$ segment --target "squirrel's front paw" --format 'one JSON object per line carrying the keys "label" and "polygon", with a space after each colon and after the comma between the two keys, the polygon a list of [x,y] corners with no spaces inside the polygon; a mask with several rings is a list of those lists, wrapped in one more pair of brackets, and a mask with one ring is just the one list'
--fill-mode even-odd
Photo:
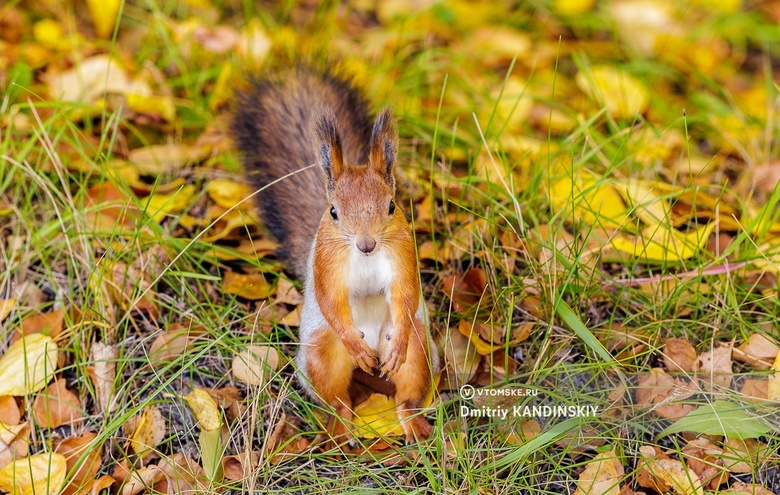
{"label": "squirrel's front paw", "polygon": [[377,352],[373,349],[359,336],[355,336],[355,338],[343,342],[347,348],[348,352],[352,359],[353,363],[358,366],[367,373],[373,374],[373,370],[378,364]]}
{"label": "squirrel's front paw", "polygon": [[408,339],[403,340],[396,336],[391,342],[385,356],[383,357],[380,369],[382,375],[394,375],[406,361],[408,346]]}

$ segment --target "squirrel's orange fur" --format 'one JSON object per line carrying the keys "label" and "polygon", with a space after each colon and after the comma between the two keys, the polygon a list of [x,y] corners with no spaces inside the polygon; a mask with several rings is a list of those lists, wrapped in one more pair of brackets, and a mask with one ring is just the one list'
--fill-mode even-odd
{"label": "squirrel's orange fur", "polygon": [[[259,195],[258,205],[263,219],[282,244],[282,254],[291,270],[305,281],[297,362],[304,387],[316,398],[330,405],[344,421],[352,418],[351,386],[353,381],[370,382],[369,375],[386,375],[394,386],[394,396],[407,441],[430,436],[431,424],[417,414],[439,365],[437,353],[430,337],[419,282],[414,240],[405,217],[395,202],[395,163],[399,141],[391,113],[385,111],[372,123],[364,98],[347,80],[322,72],[299,69],[279,79],[256,82],[251,90],[240,95],[232,127],[248,175],[258,189],[289,173],[317,162],[321,175],[310,169],[273,185]],[[328,429],[333,438],[350,437],[344,422],[331,418]]]}

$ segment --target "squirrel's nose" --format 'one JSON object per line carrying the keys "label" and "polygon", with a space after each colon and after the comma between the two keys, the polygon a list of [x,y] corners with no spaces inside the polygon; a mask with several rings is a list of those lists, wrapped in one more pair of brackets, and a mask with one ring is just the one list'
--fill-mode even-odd
{"label": "squirrel's nose", "polygon": [[376,246],[376,242],[373,238],[365,236],[366,237],[362,236],[357,239],[357,246],[360,251],[365,254],[370,254],[374,250]]}

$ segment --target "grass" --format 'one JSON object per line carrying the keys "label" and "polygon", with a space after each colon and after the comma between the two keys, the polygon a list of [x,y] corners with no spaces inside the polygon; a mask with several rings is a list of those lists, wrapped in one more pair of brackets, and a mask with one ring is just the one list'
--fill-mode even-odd
{"label": "grass", "polygon": [[[212,106],[213,91],[227,58],[235,65],[235,84],[254,69],[232,54],[224,58],[186,53],[165,22],[203,14],[185,3],[146,1],[125,4],[121,33],[137,29],[136,51],[112,40],[109,51],[141,67],[146,60],[158,69],[176,100],[177,120],[161,127],[128,122],[124,108],[97,110],[95,117],[74,123],[72,114],[92,108],[39,100],[32,74],[38,67],[15,66],[0,114],[0,198],[2,240],[0,247],[0,296],[21,301],[2,328],[9,333],[30,315],[60,307],[67,309],[60,343],[69,356],[60,373],[81,398],[88,420],[73,430],[32,427],[31,452],[47,449],[57,438],[92,430],[104,452],[103,474],[136,457],[128,450],[128,421],[153,403],[159,406],[168,428],[165,439],[154,448],[160,456],[181,453],[196,459],[207,457],[204,448],[216,449],[216,457],[254,451],[261,457],[241,481],[219,481],[209,489],[272,493],[569,493],[593,454],[614,448],[626,470],[620,485],[632,483],[642,445],[658,445],[679,454],[685,444],[682,436],[656,437],[669,421],[608,395],[620,386],[635,389],[638,374],[658,366],[665,338],[684,337],[703,353],[719,342],[741,342],[755,332],[778,339],[778,286],[771,262],[734,274],[695,277],[672,284],[604,285],[611,279],[662,275],[722,264],[730,254],[738,260],[769,260],[778,248],[761,216],[780,219],[780,187],[763,196],[745,181],[743,171],[778,156],[776,97],[769,71],[777,62],[777,35],[756,12],[710,17],[691,7],[687,13],[698,19],[692,38],[715,36],[744,44],[745,56],[760,59],[769,96],[764,120],[748,113],[723,74],[663,58],[648,60],[621,46],[599,12],[576,17],[557,16],[545,2],[534,2],[494,18],[546,40],[538,49],[556,53],[537,64],[528,53],[489,69],[478,65],[459,44],[458,3],[439,5],[371,32],[354,34],[341,20],[344,7],[328,1],[315,9],[290,3],[265,9],[252,3],[214,2],[225,23],[240,26],[256,14],[275,42],[269,65],[284,65],[292,50],[319,46],[353,68],[373,102],[393,104],[402,124],[401,158],[410,183],[404,208],[429,200],[436,213],[417,229],[418,245],[432,239],[439,259],[423,261],[421,274],[436,333],[457,332],[457,319],[441,285],[445,276],[475,268],[484,270],[500,314],[515,325],[533,323],[533,334],[523,343],[498,347],[495,362],[516,361],[518,369],[507,377],[498,366],[482,370],[481,381],[539,389],[548,404],[595,405],[611,412],[594,418],[571,418],[545,423],[539,435],[524,443],[507,442],[506,422],[460,418],[457,390],[441,392],[428,415],[437,433],[429,442],[358,455],[308,449],[274,464],[265,450],[278,423],[286,417],[299,431],[285,442],[313,438],[326,412],[302,393],[289,363],[260,387],[239,383],[229,374],[233,355],[251,344],[271,344],[292,357],[298,344],[295,330],[276,323],[263,330],[263,304],[220,292],[220,279],[227,270],[261,270],[273,284],[281,276],[278,265],[266,259],[221,260],[216,255],[232,246],[209,243],[171,217],[160,224],[144,214],[134,215],[130,227],[95,222],[94,186],[107,183],[128,194],[135,185],[108,170],[119,149],[167,141],[192,142],[211,124],[221,125],[227,105]],[[691,176],[744,211],[752,198],[762,210],[736,232],[729,247],[719,255],[703,250],[688,260],[653,262],[606,249],[603,229],[573,222],[570,212],[553,210],[546,186],[560,164],[599,173],[592,191],[621,177],[654,179],[676,162],[671,184],[686,185],[692,160],[711,160],[713,168]],[[618,120],[579,93],[571,76],[603,55],[608,50],[653,91],[649,116]],[[183,395],[195,387],[237,386],[244,397],[223,441],[204,445]],[[216,176],[242,180],[234,152],[221,150],[205,159],[145,179],[154,188],[179,178],[199,189]],[[724,394],[767,420],[775,428],[761,438],[773,454],[750,472],[732,477],[778,488],[778,412],[731,391]],[[118,351],[111,413],[96,410],[97,392],[89,375],[94,342],[110,343]],[[153,359],[151,343],[175,324],[196,334],[193,345],[169,362]],[[362,35],[377,44],[388,34],[386,50],[367,62],[342,47]],[[509,122],[527,96],[548,110],[518,131]],[[510,94],[508,107],[497,104],[513,74],[527,80],[523,94]],[[612,326],[633,336],[630,344],[609,349],[603,336]],[[646,143],[673,133],[683,136],[684,145],[653,149]],[[288,36],[297,14],[308,19],[296,45]],[[198,191],[182,214],[205,208],[206,194]],[[155,301],[157,315],[131,310],[148,297]],[[535,139],[536,149],[514,149],[518,134]],[[566,132],[554,127],[553,110],[574,123]],[[563,39],[547,33],[549,19],[559,21]],[[739,377],[761,375],[750,367],[735,365]],[[72,7],[63,7],[70,17],[85,21]],[[649,161],[641,153],[669,153]],[[144,212],[144,199],[128,205]],[[370,28],[371,15],[356,15]],[[731,146],[736,151],[716,153],[715,148]],[[248,226],[246,236],[257,236],[258,228]]]}

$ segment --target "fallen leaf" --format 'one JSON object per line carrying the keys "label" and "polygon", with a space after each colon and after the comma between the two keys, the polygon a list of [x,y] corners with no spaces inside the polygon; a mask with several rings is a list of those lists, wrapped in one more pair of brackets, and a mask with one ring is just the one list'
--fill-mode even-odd
{"label": "fallen leaf", "polygon": [[271,40],[264,28],[259,18],[252,18],[241,31],[240,38],[237,44],[237,50],[239,55],[249,68],[257,68],[261,67],[264,60],[272,45]]}
{"label": "fallen leaf", "polygon": [[0,359],[0,395],[22,396],[36,392],[44,388],[53,377],[57,367],[58,346],[51,337],[38,333],[34,333],[22,337],[11,345]]}
{"label": "fallen leaf", "polygon": [[270,346],[250,346],[237,354],[232,363],[232,373],[235,378],[250,385],[263,386],[270,377],[272,373],[279,370],[281,361],[279,353],[276,349]]}
{"label": "fallen leaf", "polygon": [[252,201],[247,199],[253,191],[245,183],[232,181],[227,179],[215,179],[210,181],[206,184],[205,189],[210,198],[218,205],[227,209],[232,208],[237,205],[245,209],[250,209],[252,206]]}
{"label": "fallen leaf", "polygon": [[190,392],[184,398],[197,418],[199,427],[204,430],[214,430],[221,427],[222,421],[220,413],[216,403],[207,390],[202,388],[195,388]]}
{"label": "fallen leaf", "polygon": [[303,296],[296,288],[293,283],[286,279],[287,278],[280,277],[277,284],[276,297],[274,301],[275,304],[285,304],[297,306],[303,303]]}
{"label": "fallen leaf", "polygon": [[732,377],[732,363],[731,359],[732,349],[732,344],[726,345],[718,345],[710,351],[701,354],[693,365],[693,371],[700,373],[700,377],[706,390],[713,392],[718,387],[727,389],[730,388]]}
{"label": "fallen leaf", "polygon": [[697,354],[695,348],[686,339],[670,338],[665,340],[662,357],[667,370],[671,372],[692,372],[695,363],[697,359]]}
{"label": "fallen leaf", "polygon": [[121,491],[121,495],[137,495],[155,485],[156,483],[165,479],[165,474],[157,465],[149,465],[132,471],[126,479]]}
{"label": "fallen leaf", "polygon": [[222,461],[223,472],[226,479],[234,481],[241,481],[249,478],[255,475],[255,469],[258,465],[261,454],[261,451],[246,451],[246,450],[236,455],[225,456]]}
{"label": "fallen leaf", "polygon": [[208,492],[209,485],[209,481],[203,468],[192,459],[181,453],[176,453],[169,457],[163,457],[158,464],[158,468],[165,474],[164,478],[154,485],[155,492],[174,494],[201,493]]}
{"label": "fallen leaf", "polygon": [[774,361],[773,365],[771,366],[771,370],[775,371],[775,373],[769,377],[768,381],[767,398],[774,401],[780,400],[780,354],[778,354]]}
{"label": "fallen leaf", "polygon": [[397,415],[395,400],[382,394],[374,393],[368,399],[354,408],[354,413],[353,422],[354,426],[353,431],[356,437],[368,439],[391,436],[400,436],[404,434],[403,428]]}
{"label": "fallen leaf", "polygon": [[150,405],[144,409],[138,421],[133,434],[130,440],[130,445],[133,450],[141,459],[151,453],[156,446],[165,438],[166,432],[166,423],[158,407],[154,405]]}
{"label": "fallen leaf", "polygon": [[271,464],[277,464],[285,460],[298,458],[309,446],[309,441],[301,435],[299,431],[288,418],[284,412],[272,432],[266,443],[266,458],[270,458]]}
{"label": "fallen leaf", "polygon": [[15,495],[41,495],[46,494],[55,495],[59,493],[63,486],[67,472],[67,464],[64,456],[56,453],[45,453],[34,455],[11,463],[0,470],[0,489]]}
{"label": "fallen leaf", "polygon": [[477,352],[470,340],[459,332],[449,328],[440,338],[439,347],[443,350],[445,367],[443,372],[445,389],[453,390],[458,389],[472,380],[481,361],[481,357]]}
{"label": "fallen leaf", "polygon": [[606,106],[608,112],[616,119],[633,119],[646,110],[649,102],[649,95],[648,91],[642,82],[627,72],[612,66],[596,65],[577,73],[575,80],[576,84],[582,91],[595,100],[599,105]]}
{"label": "fallen leaf", "polygon": [[149,353],[150,360],[154,361],[169,362],[186,355],[193,347],[194,342],[189,329],[182,326],[172,326],[167,332],[161,332],[152,344]]}
{"label": "fallen leaf", "polygon": [[114,389],[113,389],[116,377],[116,361],[118,358],[118,348],[99,342],[93,342],[90,351],[90,360],[93,364],[91,370],[90,376],[94,385],[96,394],[96,402],[97,410],[102,413],[110,412],[113,408],[111,406],[111,401],[113,397]]}
{"label": "fallen leaf", "polygon": [[621,491],[620,487],[620,483],[625,473],[623,466],[613,449],[596,455],[592,461],[587,464],[585,469],[579,476],[576,489],[573,495],[619,495]]}
{"label": "fallen leaf", "polygon": [[25,433],[29,433],[28,422],[13,425],[0,423],[0,470],[15,460],[27,456],[27,439]]}
{"label": "fallen leaf", "polygon": [[556,180],[549,185],[550,206],[556,214],[560,213],[574,223],[581,221],[589,225],[598,226],[610,230],[619,228],[627,223],[631,225],[628,219],[629,211],[624,202],[610,180],[601,178],[587,171],[582,171],[573,177],[565,176]]}
{"label": "fallen leaf", "polygon": [[739,481],[733,484],[732,486],[725,490],[720,491],[719,493],[730,493],[742,495],[775,495],[774,492],[760,485],[747,483]]}
{"label": "fallen leaf", "polygon": [[0,423],[5,425],[14,426],[19,424],[21,420],[21,413],[15,398],[11,396],[0,396]]}
{"label": "fallen leaf", "polygon": [[12,298],[8,299],[4,299],[0,300],[0,323],[11,313],[15,306],[16,300]]}
{"label": "fallen leaf", "polygon": [[76,426],[76,422],[84,418],[83,411],[83,407],[79,398],[66,388],[66,383],[64,379],[57,379],[47,388],[45,392],[39,393],[33,404],[33,411],[36,422],[39,427],[46,428],[54,428],[64,425]]}
{"label": "fallen leaf", "polygon": [[196,190],[194,185],[186,185],[174,192],[165,194],[161,193],[154,193],[145,199],[145,212],[151,216],[155,221],[160,222],[165,219],[168,215],[179,213],[189,206],[190,206]]}
{"label": "fallen leaf", "polygon": [[63,328],[64,318],[62,307],[48,313],[41,313],[25,318],[12,336],[12,341],[16,341],[22,335],[26,335],[34,333],[42,333],[56,340]]}
{"label": "fallen leaf", "polygon": [[101,38],[106,38],[110,37],[114,29],[115,24],[119,23],[118,19],[123,0],[87,0],[87,6],[90,12],[92,18],[96,33]]}
{"label": "fallen leaf", "polygon": [[[639,448],[642,456],[639,462],[640,467],[640,480],[639,485],[647,488],[651,488],[661,493],[670,489],[680,495],[704,495],[702,484],[695,473],[688,469],[680,461],[658,456],[654,448],[647,446],[643,446]],[[650,483],[643,482],[642,479],[649,479]],[[645,476],[641,475],[644,471]]]}
{"label": "fallen leaf", "polygon": [[780,352],[780,347],[761,334],[753,334],[749,336],[747,341],[737,348],[733,349],[733,358],[738,361],[743,362],[760,369],[770,369],[775,359]]}
{"label": "fallen leaf", "polygon": [[659,368],[652,368],[649,374],[644,374],[640,376],[637,386],[636,394],[637,404],[652,408],[659,416],[669,419],[679,419],[694,410],[695,406],[678,402],[684,400],[699,391],[698,386],[694,383],[685,381],[680,378],[672,378]]}
{"label": "fallen leaf", "polygon": [[261,273],[244,274],[228,271],[223,274],[222,287],[223,292],[227,294],[233,294],[251,300],[258,300],[268,298],[274,291],[272,286],[265,281],[265,276]]}
{"label": "fallen leaf", "polygon": [[92,485],[102,464],[102,447],[92,443],[98,434],[91,432],[86,432],[82,436],[66,438],[56,443],[54,451],[65,456],[67,464],[67,470],[70,475],[69,481],[63,492],[63,495],[71,495],[86,490],[87,486]]}
{"label": "fallen leaf", "polygon": [[716,226],[714,222],[694,230],[684,233],[663,224],[649,227],[638,236],[631,236],[624,234],[617,234],[609,240],[616,250],[630,254],[641,259],[653,261],[678,261],[690,258],[706,246],[707,241]]}
{"label": "fallen leaf", "polygon": [[173,169],[180,168],[192,161],[197,157],[196,153],[191,146],[184,144],[177,144],[169,143],[138,148],[131,150],[128,159],[138,170],[143,175],[157,176],[165,173],[169,173]]}

